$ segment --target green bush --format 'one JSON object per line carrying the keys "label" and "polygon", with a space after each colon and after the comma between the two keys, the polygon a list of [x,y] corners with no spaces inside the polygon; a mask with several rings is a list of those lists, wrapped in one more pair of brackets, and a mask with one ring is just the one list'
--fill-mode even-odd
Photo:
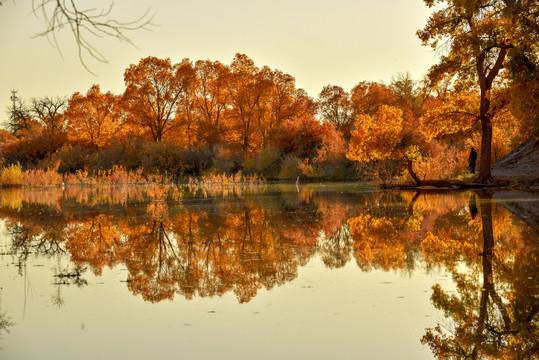
{"label": "green bush", "polygon": [[358,169],[356,163],[349,160],[345,158],[339,158],[341,159],[336,159],[317,164],[313,178],[325,180],[329,180],[340,181],[345,180],[350,181],[359,179],[359,174]]}
{"label": "green bush", "polygon": [[136,140],[130,140],[120,143],[113,143],[110,148],[100,151],[96,159],[93,171],[101,170],[110,170],[116,165],[120,165],[128,171],[133,171],[141,167],[139,155],[144,145],[144,140],[134,139]]}

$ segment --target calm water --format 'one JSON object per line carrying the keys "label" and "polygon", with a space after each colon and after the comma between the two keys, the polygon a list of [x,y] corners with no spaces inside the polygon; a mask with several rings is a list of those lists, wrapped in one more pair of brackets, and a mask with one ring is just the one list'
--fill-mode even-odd
{"label": "calm water", "polygon": [[450,358],[534,358],[539,348],[539,244],[538,239],[539,195],[527,193],[444,192],[440,193],[379,192],[360,185],[273,185],[240,187],[168,188],[59,189],[51,190],[7,189],[0,192],[0,358],[12,360],[65,359],[432,359],[440,356]]}

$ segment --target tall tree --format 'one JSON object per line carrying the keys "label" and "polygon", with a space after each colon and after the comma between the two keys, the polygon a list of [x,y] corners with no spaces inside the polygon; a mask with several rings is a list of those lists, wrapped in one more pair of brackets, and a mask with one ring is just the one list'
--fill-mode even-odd
{"label": "tall tree", "polygon": [[442,56],[440,62],[430,69],[429,76],[432,83],[436,84],[444,78],[457,76],[461,85],[474,86],[479,89],[479,111],[477,118],[481,125],[482,132],[481,147],[481,157],[479,169],[479,182],[487,182],[491,180],[491,168],[492,120],[494,114],[491,107],[491,91],[496,85],[500,73],[507,63],[509,53],[516,48],[530,46],[532,40],[523,29],[537,29],[530,25],[537,25],[539,5],[535,0],[423,0],[431,8],[439,3],[446,5],[433,13],[424,29],[418,30],[417,34],[424,45],[429,45],[435,48],[448,49],[446,54]]}
{"label": "tall tree", "polygon": [[30,112],[37,121],[42,124],[45,130],[52,134],[53,133],[64,132],[66,123],[65,121],[64,112],[67,106],[67,99],[62,97],[44,97],[42,98],[33,98],[31,101]]}
{"label": "tall tree", "polygon": [[183,97],[188,96],[188,90],[192,83],[192,73],[187,69],[184,63],[173,65],[169,59],[161,59],[154,57],[148,57],[140,60],[139,65],[132,65],[125,71],[124,78],[127,87],[124,95],[135,123],[149,132],[152,140],[160,142],[165,134],[177,126],[176,116]]}
{"label": "tall tree", "polygon": [[202,145],[208,145],[212,146],[220,142],[223,135],[224,127],[223,121],[226,110],[228,106],[228,95],[226,90],[228,73],[229,71],[227,67],[218,61],[213,62],[209,60],[199,60],[195,64],[197,87],[196,85],[197,96],[196,109],[199,113],[198,132],[198,139]]}
{"label": "tall tree", "polygon": [[350,97],[351,97],[352,107],[354,111],[354,118],[360,115],[374,115],[382,105],[393,106],[398,106],[398,99],[391,87],[377,82],[360,82],[352,89]]}
{"label": "tall tree", "polygon": [[326,121],[333,125],[337,130],[341,132],[346,139],[350,139],[350,132],[352,128],[354,117],[350,95],[339,86],[326,85],[322,90],[319,96],[318,104],[320,113]]}
{"label": "tall tree", "polygon": [[91,143],[100,147],[106,146],[119,129],[122,112],[120,109],[120,97],[109,92],[103,94],[100,90],[99,85],[93,85],[84,96],[77,92],[70,98],[66,115],[68,125],[69,133],[74,139],[79,139]]}
{"label": "tall tree", "polygon": [[238,147],[244,156],[260,147],[262,143],[262,139],[259,132],[256,131],[257,126],[261,124],[260,119],[262,115],[263,98],[268,94],[271,86],[271,82],[264,78],[260,69],[255,66],[253,61],[244,54],[237,54],[230,66],[231,71],[229,77],[228,88],[228,94],[230,99],[229,124],[229,140],[232,145]]}

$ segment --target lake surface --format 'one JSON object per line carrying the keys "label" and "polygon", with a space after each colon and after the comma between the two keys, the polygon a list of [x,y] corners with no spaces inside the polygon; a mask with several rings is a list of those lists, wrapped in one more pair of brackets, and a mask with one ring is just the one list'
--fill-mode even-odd
{"label": "lake surface", "polygon": [[533,359],[539,348],[539,287],[538,194],[515,192],[447,192],[379,191],[360,184],[312,184],[304,185],[271,184],[258,186],[143,187],[40,189],[4,189],[0,193],[0,358],[9,360],[60,359],[354,359],[512,358]]}

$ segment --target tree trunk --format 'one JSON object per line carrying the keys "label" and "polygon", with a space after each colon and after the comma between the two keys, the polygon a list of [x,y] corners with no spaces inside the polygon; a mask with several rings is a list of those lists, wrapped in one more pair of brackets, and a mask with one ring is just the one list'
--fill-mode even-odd
{"label": "tree trunk", "polygon": [[485,61],[487,54],[493,47],[486,48],[478,58],[476,65],[480,91],[480,104],[479,119],[481,123],[482,130],[481,147],[481,154],[479,170],[479,175],[478,182],[483,183],[492,181],[491,170],[491,156],[492,134],[492,113],[490,113],[490,93],[494,80],[503,66],[503,63],[507,53],[508,45],[498,45],[499,51],[496,61],[488,73],[486,71]]}
{"label": "tree trunk", "polygon": [[422,184],[421,183],[421,181],[419,178],[415,173],[413,170],[413,164],[411,160],[407,160],[407,169],[409,173],[413,179],[416,183],[418,185]]}
{"label": "tree trunk", "polygon": [[482,86],[480,98],[480,108],[479,119],[481,123],[482,132],[481,141],[481,150],[479,166],[479,182],[482,183],[488,182],[492,180],[491,171],[491,156],[492,134],[492,127],[491,114],[489,114],[490,102],[486,92],[490,89],[484,89]]}
{"label": "tree trunk", "polygon": [[479,314],[476,329],[473,340],[474,343],[471,354],[471,359],[477,359],[480,354],[481,349],[484,345],[485,338],[484,331],[487,325],[488,319],[488,308],[489,296],[494,288],[492,259],[494,247],[494,243],[492,219],[492,196],[487,193],[480,193],[479,196],[481,200],[480,205],[483,243],[482,260],[483,280],[483,284],[480,301]]}
{"label": "tree trunk", "polygon": [[491,171],[491,157],[492,135],[492,124],[490,116],[486,114],[480,115],[482,129],[481,146],[481,153],[479,165],[479,182],[484,183],[492,180]]}

